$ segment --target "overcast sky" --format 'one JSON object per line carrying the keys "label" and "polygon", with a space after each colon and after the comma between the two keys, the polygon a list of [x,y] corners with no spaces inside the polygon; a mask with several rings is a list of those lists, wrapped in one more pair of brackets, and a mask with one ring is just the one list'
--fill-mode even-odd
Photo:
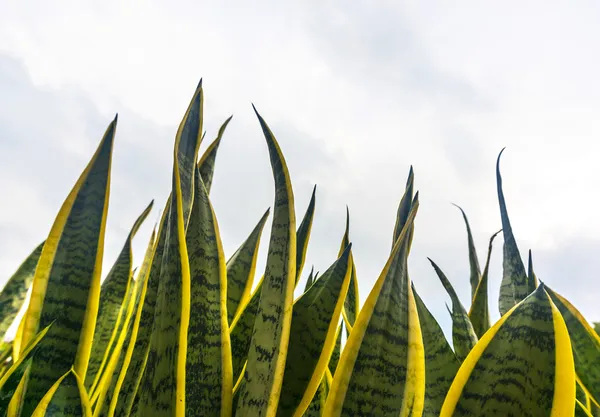
{"label": "overcast sky", "polygon": [[[106,273],[114,261],[135,218],[153,198],[156,207],[134,241],[137,265],[169,192],[174,134],[199,79],[204,79],[206,147],[228,115],[233,115],[218,155],[212,194],[227,257],[246,238],[264,211],[273,204],[273,187],[266,145],[250,104],[254,103],[277,136],[290,168],[299,222],[314,187],[317,183],[316,215],[304,278],[313,264],[322,272],[334,261],[343,232],[346,204],[351,210],[351,236],[363,302],[384,265],[390,249],[396,210],[411,163],[421,201],[409,266],[417,290],[448,334],[450,319],[443,303],[450,301],[425,257],[432,257],[446,273],[468,309],[470,293],[466,234],[460,213],[451,203],[461,204],[469,216],[483,268],[489,236],[501,227],[495,184],[495,159],[505,145],[501,167],[512,226],[524,258],[531,247],[538,277],[574,303],[590,321],[600,320],[598,260],[600,249],[600,140],[600,108],[598,2],[410,2],[374,1],[232,2],[202,5],[194,1],[67,1],[57,2],[0,0],[0,192],[0,284],[11,275],[26,255],[45,238],[62,202],[92,155],[109,121],[119,112],[104,265]],[[491,311],[495,319],[501,274],[502,238],[496,240],[490,282]],[[263,236],[259,274],[264,266],[270,223]]]}

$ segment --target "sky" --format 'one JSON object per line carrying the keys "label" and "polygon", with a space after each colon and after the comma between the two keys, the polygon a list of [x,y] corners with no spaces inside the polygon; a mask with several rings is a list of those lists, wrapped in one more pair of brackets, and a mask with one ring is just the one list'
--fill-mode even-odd
{"label": "sky", "polygon": [[[64,199],[86,165],[115,113],[119,115],[114,154],[103,275],[107,274],[137,216],[154,199],[154,210],[134,240],[134,261],[137,266],[169,192],[174,136],[198,81],[204,79],[206,147],[226,117],[234,115],[220,146],[211,196],[227,257],[244,241],[266,209],[273,206],[274,190],[266,144],[251,104],[255,105],[278,139],[291,173],[298,223],[304,214],[313,186],[317,185],[315,218],[303,280],[312,266],[322,272],[335,261],[344,230],[346,205],[350,210],[351,238],[363,302],[390,254],[396,209],[412,164],[420,200],[408,270],[420,295],[450,337],[450,318],[444,303],[451,302],[426,258],[431,257],[445,272],[468,310],[470,289],[466,231],[460,213],[451,203],[459,204],[469,216],[482,268],[490,235],[501,228],[495,181],[495,157],[506,146],[500,165],[512,227],[525,263],[528,249],[532,249],[537,277],[575,304],[589,321],[600,321],[597,299],[600,289],[596,258],[600,250],[600,171],[597,164],[600,153],[600,84],[595,81],[600,71],[598,2],[515,2],[361,1],[246,2],[70,1],[59,2],[0,0],[0,193],[0,285],[9,277],[32,249],[45,238]],[[495,240],[490,277],[490,307],[493,318],[498,318],[497,298],[502,272],[502,236]],[[270,221],[263,235],[257,275],[264,269]]]}

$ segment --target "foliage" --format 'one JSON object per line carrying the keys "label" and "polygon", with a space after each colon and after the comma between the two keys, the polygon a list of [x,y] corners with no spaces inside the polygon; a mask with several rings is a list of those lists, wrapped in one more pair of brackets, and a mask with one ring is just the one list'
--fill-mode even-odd
{"label": "foliage", "polygon": [[[256,112],[268,149],[275,187],[275,200],[234,253],[226,259],[210,195],[218,149],[231,116],[202,155],[204,96],[200,81],[177,131],[172,161],[171,188],[160,223],[151,236],[141,267],[135,269],[131,251],[132,239],[154,205],[149,204],[134,223],[119,256],[103,281],[101,272],[117,117],[110,123],[93,157],[68,195],[44,241],[28,255],[0,294],[0,332],[3,336],[21,308],[25,310],[14,339],[0,345],[0,417],[63,416],[175,416],[415,416],[600,416],[600,338],[597,323],[589,323],[567,299],[540,281],[534,272],[530,251],[527,271],[510,224],[497,158],[496,180],[504,244],[502,283],[499,292],[500,319],[492,324],[488,304],[488,276],[495,233],[490,240],[482,272],[466,211],[459,207],[467,230],[470,302],[463,304],[442,268],[430,260],[452,303],[452,347],[418,292],[407,267],[419,205],[412,166],[395,220],[392,248],[377,280],[362,306],[359,302],[358,281],[352,250],[349,211],[337,258],[320,274],[312,268],[304,281],[302,277],[316,206],[316,188],[301,222],[297,222],[292,182],[281,147],[264,119]],[[262,230],[270,216],[272,224],[265,270],[254,286]],[[26,294],[31,288],[31,300],[25,305]]]}

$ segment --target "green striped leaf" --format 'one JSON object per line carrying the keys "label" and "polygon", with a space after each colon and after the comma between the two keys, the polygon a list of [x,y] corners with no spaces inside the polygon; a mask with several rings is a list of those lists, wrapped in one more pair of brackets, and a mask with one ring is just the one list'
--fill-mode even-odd
{"label": "green striped leaf", "polygon": [[528,272],[527,274],[529,282],[533,282],[533,284],[536,288],[539,284],[539,283],[533,267],[532,252],[533,251],[529,250],[528,265]]}
{"label": "green striped leaf", "polygon": [[239,312],[238,309],[241,305],[245,305],[249,299],[254,279],[260,241],[263,229],[270,212],[268,209],[262,217],[249,236],[235,252],[228,261],[226,265],[227,273],[227,307],[228,321],[230,324]]}
{"label": "green striped leaf", "polygon": [[314,270],[314,266],[312,266],[305,285],[304,292],[308,291],[308,290],[311,286],[313,284],[314,278],[313,280]]}
{"label": "green striped leaf", "polygon": [[465,224],[467,232],[470,272],[471,300],[473,300],[475,296],[476,290],[480,280],[481,272],[476,250],[475,245],[470,226],[467,216],[463,209],[459,206],[455,204],[456,207],[461,211]]}
{"label": "green striped leaf", "polygon": [[97,393],[98,401],[91,400],[95,403],[94,410],[94,416],[105,417],[109,415],[113,417],[116,404],[115,397],[121,387],[123,368],[128,365],[127,361],[130,360],[130,353],[129,348],[132,343],[132,336],[136,330],[135,326],[143,295],[143,290],[147,283],[149,263],[152,254],[153,244],[152,246],[153,238],[151,238],[149,245],[140,274],[134,284],[132,292],[128,298],[126,314],[122,331],[119,335],[115,348],[111,353],[109,365],[104,373],[102,381]]}
{"label": "green striped leaf", "polygon": [[317,392],[314,397],[310,405],[306,411],[303,415],[305,417],[319,417],[323,416],[322,411],[324,409],[328,394],[330,385],[329,386],[328,378],[323,377]]}
{"label": "green striped leaf", "polygon": [[245,383],[241,386],[237,405],[236,415],[245,417],[260,416],[273,417],[277,410],[285,366],[291,325],[293,296],[296,280],[296,240],[294,198],[290,179],[286,164],[277,141],[261,116],[256,112],[268,145],[275,184],[275,196],[274,215],[265,276],[252,336],[244,379]]}
{"label": "green striped leaf", "polygon": [[166,203],[159,225],[151,258],[147,281],[144,285],[142,297],[143,303],[135,318],[137,330],[133,331],[131,354],[128,365],[121,372],[123,380],[117,397],[117,403],[115,407],[115,416],[127,416],[131,414],[133,403],[146,365],[150,340],[152,334],[157,296],[164,251],[167,239],[168,225],[168,219],[171,208],[171,198],[169,197]]}
{"label": "green striped leaf", "polygon": [[[414,173],[413,168],[411,165],[405,188],[405,192],[399,204],[393,236],[392,249],[395,245],[406,223],[407,223],[409,214],[411,210],[414,197]],[[407,245],[410,246],[410,238]]]}
{"label": "green striped leaf", "polygon": [[76,183],[60,210],[44,246],[37,266],[21,344],[26,345],[38,330],[54,323],[42,341],[40,349],[33,360],[30,368],[22,413],[22,417],[30,417],[34,407],[57,379],[73,368],[81,378],[85,378],[95,326],[100,288],[103,248],[110,183],[110,174],[113,143],[117,120],[116,116],[114,121],[110,124],[96,152]]}
{"label": "green striped leaf", "polygon": [[452,317],[452,331],[454,351],[458,360],[462,362],[477,342],[478,338],[475,332],[466,310],[460,301],[454,289],[448,279],[438,266],[430,259],[428,258],[443,285],[451,299],[452,303],[452,312],[450,313]]}
{"label": "green striped leaf", "polygon": [[546,286],[546,289],[556,306],[564,318],[570,336],[576,370],[582,384],[586,389],[590,393],[597,403],[600,402],[600,338],[583,316],[569,301]]}
{"label": "green striped leaf", "polygon": [[14,361],[8,369],[3,374],[0,380],[0,416],[6,416],[9,409],[9,403],[17,391],[25,373],[30,367],[33,358],[39,349],[40,345],[40,342],[46,334],[51,325],[49,325],[36,336],[23,350],[19,359]]}
{"label": "green striped leaf", "polygon": [[[351,258],[351,283],[345,300],[343,314],[344,319],[346,322],[346,326],[348,334],[351,330],[360,309],[359,299],[358,284],[355,265],[352,256]],[[345,231],[338,254],[338,258],[343,253],[345,249],[349,244],[349,210],[346,206],[346,226]]]}
{"label": "green striped leaf", "polygon": [[296,243],[297,241],[296,250],[296,286],[299,281],[301,275],[305,260],[312,227],[315,209],[315,201],[316,185],[313,189],[310,201],[308,207],[296,233]]}
{"label": "green striped leaf", "polygon": [[562,416],[573,415],[575,407],[575,372],[568,331],[564,320],[541,284],[533,293],[506,313],[480,340],[462,364],[454,380],[441,410],[440,417],[459,416]]}
{"label": "green striped leaf", "polygon": [[[240,303],[238,310],[230,326],[230,333],[232,349],[234,381],[238,381],[243,367],[246,362],[250,345],[251,338],[262,289],[264,278],[263,276],[248,301]],[[301,242],[304,248],[302,253],[306,254],[306,248],[309,241],[310,229],[307,225],[312,224],[312,219],[314,215],[314,189],[313,195],[305,213],[303,222],[296,232],[296,241]],[[296,259],[296,270],[301,269],[304,259]],[[296,283],[299,281],[297,273]]]}
{"label": "green striped leaf", "polygon": [[337,261],[330,267],[314,285],[295,302],[293,312],[289,346],[277,416],[302,416],[310,404],[321,383],[335,346],[337,324],[339,320],[350,282],[351,272],[351,245],[348,245]]}
{"label": "green striped leaf", "polygon": [[132,249],[132,240],[143,222],[151,211],[153,203],[152,201],[136,220],[115,263],[109,272],[101,287],[99,305],[91,353],[85,380],[86,390],[93,391],[100,375],[100,371],[108,359],[108,355],[117,335],[124,311],[124,303],[131,283],[133,258]]}
{"label": "green striped leaf", "polygon": [[511,308],[529,295],[535,288],[535,283],[528,278],[512,230],[507,210],[505,198],[503,192],[499,165],[503,149],[498,156],[496,167],[497,189],[502,223],[502,227],[504,239],[503,270],[503,275],[500,289],[499,302],[499,311],[502,316]]}
{"label": "green striped leaf", "polygon": [[8,280],[0,293],[0,339],[4,338],[6,332],[13,322],[25,300],[27,292],[33,280],[35,270],[43,248],[45,240],[33,250],[18,268],[17,270]]}
{"label": "green striped leaf", "polygon": [[412,207],[386,264],[361,310],[346,343],[334,376],[323,414],[329,417],[348,416],[398,416],[420,416],[423,410],[425,378],[424,350],[418,315],[407,272],[407,260],[411,231],[418,206],[418,192],[412,203]]}
{"label": "green striped leaf", "polygon": [[70,370],[56,381],[56,382],[46,393],[34,411],[31,417],[48,417],[52,416],[69,417],[91,417],[92,415],[89,400],[82,380],[77,375],[74,370]]}
{"label": "green striped leaf", "polygon": [[225,130],[233,116],[230,116],[219,129],[217,137],[209,146],[206,150],[198,163],[198,166],[205,188],[210,195],[210,192],[214,174],[215,163],[218,150]]}
{"label": "green striped leaf", "polygon": [[336,339],[335,346],[330,359],[329,364],[329,369],[332,374],[334,374],[340,359],[342,348],[341,342],[342,338],[342,331],[344,327],[344,321],[341,321],[337,329],[336,334]]}
{"label": "green striped leaf", "polygon": [[198,170],[196,177],[195,198],[186,239],[188,249],[191,281],[190,314],[188,336],[187,359],[185,371],[186,385],[186,416],[231,416],[233,386],[231,350],[227,312],[227,286],[226,265],[217,220],[205,188]]}
{"label": "green striped leaf", "polygon": [[489,265],[490,263],[494,238],[502,231],[498,231],[490,238],[485,267],[474,296],[472,302],[468,315],[475,333],[478,338],[482,337],[485,332],[491,327],[488,298],[488,287]]}
{"label": "green striped leaf", "polygon": [[460,366],[459,362],[447,341],[443,331],[418,294],[413,283],[411,288],[414,295],[422,334],[425,357],[425,393],[423,413],[422,417],[438,417],[445,397]]}

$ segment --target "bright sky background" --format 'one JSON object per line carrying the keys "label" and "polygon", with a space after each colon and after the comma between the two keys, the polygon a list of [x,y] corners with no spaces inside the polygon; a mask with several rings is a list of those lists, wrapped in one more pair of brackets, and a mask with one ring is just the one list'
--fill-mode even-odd
{"label": "bright sky background", "polygon": [[[234,115],[219,152],[212,196],[228,257],[248,235],[266,208],[273,205],[273,187],[266,145],[250,104],[255,104],[279,140],[291,172],[299,221],[304,213],[313,185],[317,184],[317,210],[304,278],[313,264],[322,272],[334,261],[343,232],[346,204],[350,208],[351,234],[363,302],[389,254],[396,210],[411,163],[414,167],[421,203],[409,266],[417,290],[449,335],[450,318],[443,303],[450,301],[425,257],[432,257],[446,273],[468,309],[470,293],[466,234],[460,213],[451,203],[461,204],[469,216],[483,268],[489,236],[501,227],[495,185],[495,158],[506,145],[501,166],[512,225],[524,258],[531,247],[538,277],[574,303],[590,321],[600,320],[598,265],[600,226],[600,140],[600,108],[598,2],[492,2],[374,1],[232,2],[213,4],[190,1],[64,1],[58,2],[0,0],[0,238],[0,284],[11,275],[26,255],[46,237],[58,209],[94,151],[109,121],[119,112],[104,265],[106,273],[114,261],[135,218],[153,198],[156,207],[134,242],[137,264],[169,191],[174,134],[198,80],[203,77],[205,90],[205,127],[210,141],[229,114]],[[502,237],[495,244],[489,293],[492,313],[497,318],[497,298],[501,275]],[[263,236],[259,274],[263,268],[270,226]]]}

